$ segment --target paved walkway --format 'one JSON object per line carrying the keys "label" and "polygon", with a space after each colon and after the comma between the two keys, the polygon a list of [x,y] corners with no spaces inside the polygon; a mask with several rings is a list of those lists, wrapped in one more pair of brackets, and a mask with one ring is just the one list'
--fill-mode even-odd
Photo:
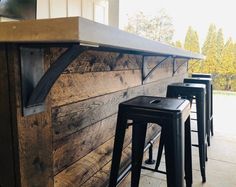
{"label": "paved walkway", "polygon": [[[197,148],[193,148],[193,187],[200,187],[202,186],[207,187],[236,187],[236,124],[235,120],[236,114],[236,94],[225,95],[223,94],[214,94],[214,128],[215,135],[211,139],[211,145],[208,149],[208,161],[206,164],[207,182],[202,185],[201,178],[199,167],[198,156],[198,152]],[[162,187],[166,186],[166,179],[165,175],[160,174],[147,171],[142,171],[142,174],[140,183],[140,187]],[[161,168],[165,169],[164,166],[164,159],[161,163]],[[196,141],[196,135],[193,134],[193,141]]]}

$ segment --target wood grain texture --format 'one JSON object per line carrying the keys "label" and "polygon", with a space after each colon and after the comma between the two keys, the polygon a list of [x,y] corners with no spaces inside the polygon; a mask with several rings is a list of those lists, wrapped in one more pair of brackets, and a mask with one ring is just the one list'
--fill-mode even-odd
{"label": "wood grain texture", "polygon": [[188,66],[188,61],[185,59],[176,59],[175,70],[175,72],[176,70],[175,75],[179,75],[183,74],[181,75],[186,75],[187,77],[188,73],[188,68],[187,70]]}
{"label": "wood grain texture", "polygon": [[115,133],[115,128],[117,115],[114,115],[107,118],[77,132],[71,135],[61,139],[59,141],[55,142],[53,147],[54,149],[53,157],[54,167],[54,175],[55,175],[63,169],[64,169],[90,152],[94,150],[99,146],[107,141],[113,137]]}
{"label": "wood grain texture", "polygon": [[[168,59],[167,59],[158,66],[150,75],[144,82],[144,84],[153,82],[162,80],[166,78],[172,77],[173,67],[172,59],[170,58]],[[144,74],[145,76],[159,63],[166,58],[156,57],[147,57],[146,59],[145,57],[144,68]]]}
{"label": "wood grain texture", "polygon": [[[136,55],[117,53],[112,52],[92,51],[87,51],[83,53],[74,61],[74,62],[70,64],[66,70],[65,69],[64,73],[81,73],[94,72],[109,71],[130,70],[136,70],[141,68],[142,57],[140,55]],[[50,55],[51,53],[50,61],[51,65],[66,49],[64,48],[50,48]]]}
{"label": "wood grain texture", "polygon": [[20,73],[20,65],[18,57],[18,51],[16,47],[13,46],[8,48],[9,54],[9,61],[10,79],[11,77],[10,85],[10,89],[12,105],[12,109],[16,110],[16,114],[12,111],[13,115],[15,114],[15,118],[14,122],[18,132],[19,152],[20,181],[20,186],[29,187],[53,187],[53,177],[52,142],[51,114],[49,101],[46,102],[46,111],[39,114],[26,117],[22,116],[21,104]]}
{"label": "wood grain texture", "polygon": [[54,107],[52,110],[52,120],[54,137],[54,141],[58,141],[58,140],[75,132],[90,125],[98,122],[103,119],[116,113],[117,112],[119,103],[136,96],[141,95],[148,95],[165,96],[166,90],[168,84],[174,82],[183,80],[182,74],[181,76],[176,76],[174,80],[172,77],[159,81],[141,86],[139,86],[120,91],[114,93],[101,96],[87,100],[59,107]]}
{"label": "wood grain texture", "polygon": [[123,71],[97,72],[81,74],[62,74],[53,87],[51,91],[52,101],[53,106],[57,106],[64,105],[93,97],[110,93],[136,86],[141,84],[141,74],[140,70],[133,70],[131,71]]}
{"label": "wood grain texture", "polygon": [[[114,60],[114,55],[117,53],[110,53],[98,52],[90,51],[83,54],[73,62],[59,78],[53,87],[51,92],[52,94],[52,102],[54,107],[64,105],[97,96],[102,95],[124,89],[128,87],[133,87],[141,84],[141,71],[138,70],[140,66],[141,61],[140,56],[130,55],[124,55],[120,54]],[[172,77],[173,73],[173,59],[169,58],[165,62],[161,63],[159,67],[144,81],[145,84],[148,83],[162,80],[166,78]],[[144,65],[144,74],[147,75],[157,63],[158,63],[165,58],[161,57],[146,57]],[[54,49],[51,53],[52,56],[50,60],[52,64],[54,61],[64,50],[60,48],[61,49]],[[186,72],[186,65],[180,67],[176,73],[176,75]],[[176,61],[176,69],[182,64],[181,59]],[[108,70],[121,70],[114,72]],[[133,69],[133,71],[128,71],[129,69]],[[97,71],[104,71],[102,72],[95,72]],[[126,65],[129,64],[129,67]],[[91,73],[84,73],[89,72]]]}
{"label": "wood grain texture", "polygon": [[78,37],[78,22],[73,18],[69,18],[65,19],[60,19],[40,20],[36,20],[38,21],[32,20],[23,21],[9,22],[5,22],[0,24],[0,42],[4,42],[2,41],[9,42],[44,42],[60,42],[65,41],[70,42],[75,41]]}
{"label": "wood grain texture", "polygon": [[[83,184],[82,183],[82,187],[92,187],[96,186],[97,187],[101,187],[108,186],[108,182],[110,172],[111,162],[110,162],[103,167],[87,181]],[[130,162],[131,154],[131,150],[132,146],[130,145],[123,150],[122,157],[124,158],[121,160],[120,169],[121,171],[125,169],[128,165]],[[131,171],[125,179],[117,186],[121,187],[125,187],[130,186],[131,178]],[[153,143],[154,149],[157,149],[159,145],[159,138]],[[148,159],[148,151],[146,151],[143,156],[143,161],[147,159]],[[154,159],[156,159],[155,157]]]}
{"label": "wood grain texture", "polygon": [[[173,67],[173,58],[169,58],[165,60],[165,57],[147,57],[145,58],[144,69],[144,74],[145,76],[159,63],[161,64],[156,68],[144,82],[144,84],[157,81],[163,80],[170,77],[182,75],[185,76],[187,69],[187,64],[186,59],[176,59],[175,64]],[[173,73],[174,67],[175,68],[176,71],[173,76]],[[162,60],[164,60],[162,63],[160,63]]]}
{"label": "wood grain texture", "polygon": [[6,46],[4,45],[0,45],[0,125],[0,169],[0,186],[3,187],[12,187],[17,186],[17,180],[15,175],[17,171],[15,163],[16,162],[15,153],[13,134],[11,119],[10,99],[9,86],[8,75],[9,77],[7,65]]}
{"label": "wood grain texture", "polygon": [[142,87],[135,89],[130,89],[98,97],[83,101],[60,107],[52,108],[52,119],[54,135],[54,142],[61,138],[69,135],[79,130],[97,122],[103,119],[116,113],[118,109],[118,105],[119,103],[128,99],[136,95],[142,95],[143,91]]}
{"label": "wood grain texture", "polygon": [[[106,142],[95,150],[64,170],[57,175],[55,177],[55,187],[73,187],[80,186],[88,180],[95,174],[103,167],[111,161],[112,155],[113,146],[114,138],[113,138]],[[151,125],[147,132],[147,140],[159,131],[159,127],[156,125]],[[132,128],[130,127],[127,131],[125,137],[124,145],[123,147],[124,149],[130,144],[131,140],[131,132]],[[124,155],[129,155],[124,158],[122,163],[127,163],[127,158],[131,157],[130,156],[130,151],[124,151]]]}
{"label": "wood grain texture", "polygon": [[[108,186],[109,180],[108,180],[110,175],[111,161],[110,161],[96,173],[87,181],[80,186],[83,187],[92,187],[96,186],[97,187],[101,187]],[[131,160],[130,159],[132,155],[131,156],[131,151],[132,147],[130,143],[125,149],[123,149],[121,162],[120,165],[120,171],[123,171],[129,164]]]}

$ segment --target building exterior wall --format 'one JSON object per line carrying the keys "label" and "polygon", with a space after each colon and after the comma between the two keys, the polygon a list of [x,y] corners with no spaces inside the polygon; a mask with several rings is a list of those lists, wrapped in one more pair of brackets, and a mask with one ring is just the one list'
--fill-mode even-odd
{"label": "building exterior wall", "polygon": [[108,16],[109,18],[108,11],[109,7],[108,4],[109,4],[108,0],[39,0],[41,1],[37,1],[37,19],[41,19],[54,18],[62,17],[81,16],[91,20],[105,24],[108,24]]}
{"label": "building exterior wall", "polygon": [[[119,26],[119,0],[38,0],[37,2],[36,19],[46,19],[63,17],[67,17],[80,16],[94,21],[108,25],[110,25],[118,28]],[[16,21],[18,20],[14,19],[3,17],[0,16],[0,22],[7,21]]]}

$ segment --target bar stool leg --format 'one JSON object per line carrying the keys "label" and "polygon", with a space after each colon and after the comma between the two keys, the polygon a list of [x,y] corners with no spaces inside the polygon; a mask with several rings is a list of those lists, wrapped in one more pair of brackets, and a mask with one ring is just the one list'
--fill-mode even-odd
{"label": "bar stool leg", "polygon": [[127,122],[127,120],[123,114],[122,116],[122,112],[123,111],[119,110],[117,122],[115,137],[114,144],[113,154],[112,159],[112,163],[110,176],[109,187],[115,187],[117,183],[117,181],[119,170],[120,162],[122,154],[122,150],[124,141],[125,134]]}
{"label": "bar stool leg", "polygon": [[206,94],[206,117],[205,115],[206,119],[206,127],[207,141],[209,147],[210,145],[210,136],[211,122],[210,117],[211,119],[211,97],[210,93],[211,89],[208,89],[208,94]]}
{"label": "bar stool leg", "polygon": [[211,135],[214,136],[213,125],[213,87],[211,84]]}
{"label": "bar stool leg", "polygon": [[205,170],[206,153],[205,152],[206,148],[205,147],[205,124],[205,120],[204,115],[205,117],[205,111],[201,109],[205,108],[204,104],[204,100],[201,101],[200,102],[198,98],[196,101],[197,101],[196,105],[197,111],[197,116],[198,122],[197,120],[198,134],[198,143],[199,151],[200,169],[202,177],[202,181],[204,182],[206,181]]}
{"label": "bar stool leg", "polygon": [[145,143],[146,133],[147,127],[147,123],[142,122],[138,122],[134,121],[132,136],[132,165],[131,172],[132,170],[131,177],[131,187],[138,187],[139,183],[140,175],[141,171],[141,167],[143,158],[143,154]]}
{"label": "bar stool leg", "polygon": [[163,125],[162,128],[161,132],[159,145],[158,150],[157,158],[155,168],[155,169],[157,172],[160,164],[163,151],[165,141],[166,137],[164,127]]}
{"label": "bar stool leg", "polygon": [[191,131],[190,116],[189,116],[185,123],[185,175],[186,185],[187,187],[191,187],[192,185],[192,153],[191,136]]}
{"label": "bar stool leg", "polygon": [[170,187],[183,187],[184,185],[184,124],[181,120],[177,119],[174,122],[165,124],[166,128],[166,136],[167,136],[164,148],[165,148],[166,169],[167,175],[167,186]]}

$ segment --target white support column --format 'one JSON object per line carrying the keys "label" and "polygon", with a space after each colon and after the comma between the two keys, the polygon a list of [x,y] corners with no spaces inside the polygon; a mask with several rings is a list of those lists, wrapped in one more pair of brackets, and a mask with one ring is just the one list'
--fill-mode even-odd
{"label": "white support column", "polygon": [[109,0],[109,25],[119,28],[119,0]]}

